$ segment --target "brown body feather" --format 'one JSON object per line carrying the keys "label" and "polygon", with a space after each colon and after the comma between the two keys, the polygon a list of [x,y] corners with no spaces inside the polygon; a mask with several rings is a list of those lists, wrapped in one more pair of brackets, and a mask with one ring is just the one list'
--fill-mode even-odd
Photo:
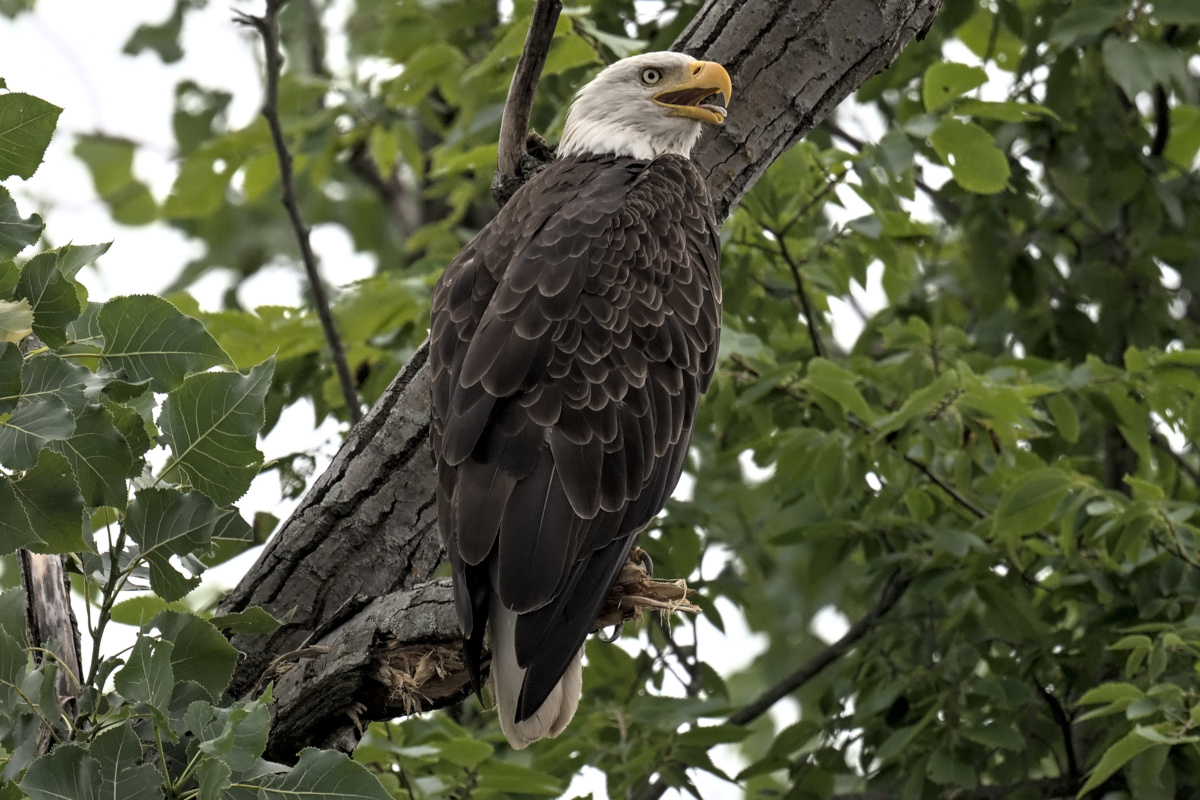
{"label": "brown body feather", "polygon": [[511,645],[523,674],[514,723],[533,717],[573,664],[636,535],[660,510],[679,479],[700,396],[707,388],[717,360],[721,301],[718,228],[704,183],[689,159],[668,154],[647,162],[619,156],[570,157],[557,161],[517,192],[496,218],[448,266],[433,292],[431,343],[433,446],[437,466],[439,524],[453,570],[456,606],[465,637],[469,667],[477,688],[484,629],[495,602],[517,614]]}

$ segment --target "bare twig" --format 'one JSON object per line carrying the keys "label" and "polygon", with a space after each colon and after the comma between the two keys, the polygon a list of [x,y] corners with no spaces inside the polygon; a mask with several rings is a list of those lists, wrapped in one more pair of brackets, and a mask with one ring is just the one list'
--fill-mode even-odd
{"label": "bare twig", "polygon": [[255,29],[263,40],[264,48],[266,82],[262,114],[268,123],[279,164],[282,202],[287,211],[297,240],[316,309],[328,344],[348,414],[354,425],[362,419],[362,408],[356,392],[342,342],[333,319],[324,285],[317,268],[316,258],[311,246],[309,229],[304,221],[296,198],[292,156],[284,136],[279,114],[278,93],[282,64],[278,27],[278,14],[288,0],[268,0],[265,14],[261,17],[238,13],[236,20]]}
{"label": "bare twig", "polygon": [[498,165],[491,189],[492,196],[500,206],[504,205],[514,192],[538,170],[539,165],[526,153],[526,137],[536,88],[551,45],[558,18],[562,8],[561,0],[537,0],[522,54],[517,65],[505,104],[498,144]]}

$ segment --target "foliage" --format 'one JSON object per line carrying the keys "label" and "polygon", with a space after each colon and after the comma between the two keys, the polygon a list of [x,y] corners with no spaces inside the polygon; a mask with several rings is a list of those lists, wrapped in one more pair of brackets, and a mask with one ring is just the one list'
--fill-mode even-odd
{"label": "foliage", "polygon": [[[281,797],[298,788],[409,798],[560,794],[583,766],[599,768],[612,798],[641,791],[649,780],[695,793],[698,779],[732,780],[752,797],[824,798],[869,788],[907,799],[1027,783],[1024,796],[1042,796],[1043,780],[1144,798],[1186,796],[1199,790],[1200,549],[1196,518],[1200,463],[1189,443],[1199,435],[1200,145],[1200,18],[1192,0],[1128,3],[1117,0],[948,0],[932,31],[859,91],[857,115],[881,120],[869,144],[833,125],[820,128],[768,171],[724,227],[724,358],[695,432],[691,499],[675,501],[643,541],[661,575],[688,576],[709,623],[723,629],[731,601],[766,648],[742,669],[721,676],[705,661],[715,644],[686,619],[626,634],[628,649],[589,641],[583,706],[564,736],[512,754],[492,714],[470,699],[449,713],[371,725],[355,760],[309,750],[291,772],[261,761],[269,696],[233,705],[220,697],[234,656],[214,622],[180,604],[203,568],[249,547],[255,535],[232,505],[263,466],[253,440],[289,406],[308,399],[321,417],[346,417],[316,319],[305,308],[242,308],[236,285],[274,262],[296,263],[296,246],[277,198],[278,171],[265,124],[227,125],[228,94],[181,82],[173,118],[180,168],[170,195],[158,199],[134,170],[137,141],[80,136],[75,149],[116,221],[133,226],[162,220],[204,246],[163,298],[132,297],[91,304],[75,275],[105,249],[70,245],[16,260],[38,242],[43,224],[0,189],[0,534],[6,548],[69,553],[75,584],[97,611],[89,634],[99,640],[109,619],[142,626],[133,650],[89,663],[78,715],[68,726],[53,692],[56,657],[26,652],[21,593],[0,595],[0,757],[5,759],[0,796]],[[357,0],[345,28],[349,69],[330,72],[321,28],[303,16],[324,3],[290,3],[282,19],[288,66],[279,91],[306,220],[341,226],[379,264],[375,276],[337,291],[333,309],[364,397],[373,401],[426,332],[428,290],[441,268],[495,212],[488,197],[500,111],[533,3],[523,0],[502,20],[493,1]],[[633,1],[593,2],[565,8],[532,119],[553,140],[571,92],[607,59],[668,45],[696,8],[679,0],[638,16]],[[844,655],[792,693],[800,718],[786,725],[764,715],[745,725],[719,724],[827,647],[813,621],[829,608],[858,620],[896,574],[912,579],[898,604]],[[0,113],[37,117],[32,148],[0,138],[3,177],[36,170],[57,112],[15,91],[0,95]],[[125,47],[174,61],[191,2],[179,0],[171,17],[142,25]],[[833,339],[833,308],[877,280],[882,300],[850,347]],[[214,271],[231,277],[224,309],[203,312],[184,290]],[[311,468],[304,453],[272,465],[298,495]],[[65,742],[35,761],[34,743],[44,722]],[[134,585],[155,594],[118,604],[120,590]]]}
{"label": "foliage", "polygon": [[[201,322],[153,295],[118,297],[101,304],[92,302],[75,275],[108,250],[107,245],[67,245],[0,266],[0,556],[22,548],[35,553],[66,554],[74,585],[89,605],[88,631],[93,656],[76,675],[54,639],[37,648],[27,639],[24,591],[16,587],[0,593],[0,797],[57,798],[285,798],[301,792],[312,798],[388,798],[370,773],[337,753],[307,750],[293,769],[261,759],[268,731],[270,690],[248,703],[221,701],[238,656],[217,625],[202,615],[166,606],[195,589],[205,568],[226,560],[259,541],[234,506],[263,464],[256,445],[275,362],[271,356],[242,373]],[[60,110],[25,95],[0,94],[0,121],[15,97],[19,109],[36,109],[48,125],[22,124],[19,139],[0,129],[0,153],[15,153],[4,174],[29,176],[37,169]],[[43,228],[39,217],[21,218],[7,189],[0,185],[4,257],[10,259],[38,242]],[[141,625],[136,642],[128,652],[103,656],[103,633],[113,618]],[[55,680],[66,669],[79,697],[69,708],[62,707]],[[122,592],[144,589],[154,594],[119,605]],[[49,735],[57,746],[38,758],[40,736]],[[280,623],[269,618],[255,622],[269,630]]]}

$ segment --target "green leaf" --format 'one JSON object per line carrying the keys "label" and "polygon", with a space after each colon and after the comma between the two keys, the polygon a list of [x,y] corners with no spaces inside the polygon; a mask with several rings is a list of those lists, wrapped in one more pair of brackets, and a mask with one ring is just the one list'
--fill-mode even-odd
{"label": "green leaf", "polygon": [[35,467],[27,471],[13,486],[30,523],[30,538],[18,546],[42,553],[91,552],[95,546],[83,536],[83,500],[68,462],[62,455],[48,449],[42,451]]}
{"label": "green leaf", "polygon": [[545,796],[556,796],[562,793],[565,787],[558,779],[547,773],[517,764],[492,759],[481,764],[478,769],[479,789],[500,793],[515,793]]}
{"label": "green leaf", "polygon": [[469,769],[473,769],[493,754],[494,748],[486,742],[465,738],[454,738],[436,744],[441,758],[450,763]]}
{"label": "green leaf", "polygon": [[55,129],[57,121],[62,109],[36,97],[21,93],[0,94],[0,180],[16,175],[27,181],[38,168]]}
{"label": "green leaf", "polygon": [[865,422],[871,422],[874,417],[868,404],[856,387],[857,376],[824,358],[814,358],[809,362],[808,369],[804,384],[829,396],[847,412],[853,414]]}
{"label": "green leaf", "polygon": [[186,611],[187,607],[180,603],[170,604],[155,595],[144,595],[137,597],[130,598],[117,603],[112,609],[110,615],[112,621],[131,626],[140,627],[148,622],[160,612],[173,607],[177,610]]}
{"label": "green leaf", "polygon": [[938,784],[953,784],[968,789],[974,789],[978,784],[978,778],[974,770],[970,765],[955,758],[949,751],[942,749],[933,753],[927,765],[927,772],[929,779]]}
{"label": "green leaf", "polygon": [[159,420],[164,440],[173,453],[167,470],[178,469],[184,473],[192,486],[222,505],[234,502],[243,495],[262,467],[262,455],[254,445],[264,420],[264,404],[274,368],[274,360],[270,359],[254,368],[245,376],[235,373],[207,373],[191,376],[176,390],[169,393]]}
{"label": "green leaf", "polygon": [[1016,123],[1044,117],[1057,118],[1057,114],[1047,107],[1037,104],[1012,101],[995,102],[967,99],[958,103],[954,108],[957,113],[977,118]]}
{"label": "green leaf", "polygon": [[1081,0],[1070,5],[1054,24],[1051,40],[1059,47],[1071,46],[1088,37],[1095,37],[1120,21],[1128,11],[1129,6],[1126,0]]}
{"label": "green leaf", "polygon": [[187,0],[176,0],[175,8],[168,19],[159,25],[140,24],[125,44],[122,52],[128,55],[135,56],[146,50],[151,50],[157,54],[164,64],[172,64],[183,58],[183,51],[179,39],[183,24],[185,11],[192,6]]}
{"label": "green leaf", "polygon": [[97,193],[108,206],[114,220],[125,225],[145,225],[157,217],[157,205],[148,187],[133,176],[133,164],[135,144],[129,140],[94,134],[79,137],[74,153],[88,166]]}
{"label": "green leaf", "polygon": [[7,555],[35,540],[27,514],[14,489],[8,476],[0,475],[0,555]]}
{"label": "green leaf", "polygon": [[129,699],[146,703],[152,708],[165,714],[169,706],[173,688],[173,677],[171,663],[173,647],[172,642],[157,640],[140,633],[126,664],[114,676],[114,686],[119,693]]}
{"label": "green leaf", "polygon": [[972,726],[964,726],[960,729],[966,738],[988,747],[1004,749],[1016,752],[1020,752],[1026,749],[1027,745],[1025,740],[1017,730],[1001,723],[994,723],[976,727]]}
{"label": "green leaf", "polygon": [[1144,697],[1143,692],[1134,685],[1126,683],[1108,682],[1089,690],[1077,701],[1079,705],[1113,702],[1123,700],[1133,701]]}
{"label": "green leaf", "polygon": [[0,341],[0,415],[7,414],[16,406],[22,390],[22,382],[21,375],[23,358],[18,346],[9,342]]}
{"label": "green leaf", "polygon": [[192,614],[168,610],[160,613],[150,622],[150,626],[159,629],[162,639],[175,645],[170,659],[175,681],[194,681],[205,689],[214,701],[218,700],[227,687],[240,653],[225,638],[213,624]]}
{"label": "green leaf", "polygon": [[199,584],[199,576],[187,577],[178,572],[170,562],[170,556],[196,553],[208,549],[213,527],[222,513],[209,499],[198,493],[182,493],[173,489],[143,489],[137,493],[127,512],[125,526],[127,532],[141,548],[141,558],[149,563],[151,587],[161,598],[169,602],[181,598]]}
{"label": "green leaf", "polygon": [[196,775],[200,788],[199,800],[224,800],[225,796],[224,792],[231,784],[231,769],[221,760],[209,757],[204,757],[196,771]]}
{"label": "green leaf", "polygon": [[166,300],[148,295],[117,297],[104,304],[98,315],[98,326],[104,338],[103,361],[112,371],[123,370],[127,380],[134,383],[149,380],[154,391],[168,391],[179,386],[188,374],[229,363],[229,358],[198,320],[184,315]]}
{"label": "green leaf", "polygon": [[101,779],[99,797],[104,798],[119,798],[123,800],[160,800],[162,796],[162,776],[151,763],[142,763],[142,745],[130,724],[121,724],[98,735],[89,746],[88,753],[97,761]]}
{"label": "green leaf", "polygon": [[926,70],[923,83],[923,99],[926,110],[934,111],[946,105],[963,94],[984,84],[987,80],[987,73],[980,67],[974,67],[957,63],[936,61]]}
{"label": "green leaf", "polygon": [[30,766],[20,784],[21,791],[31,800],[97,800],[101,797],[98,793],[101,783],[101,777],[98,762],[87,754],[77,743],[64,743],[54,748],[50,753],[39,758]]}
{"label": "green leaf", "polygon": [[214,616],[210,621],[216,628],[238,634],[259,634],[270,633],[278,629],[284,623],[259,606],[253,606],[243,611]]}
{"label": "green leaf", "polygon": [[1102,47],[1103,60],[1109,74],[1131,100],[1138,94],[1151,91],[1158,85],[1169,87],[1175,84],[1182,86],[1190,85],[1184,54],[1160,42],[1143,40],[1128,41],[1116,34],[1105,37]]}
{"label": "green leaf", "polygon": [[74,432],[70,438],[53,444],[53,448],[67,458],[77,479],[85,504],[90,507],[109,506],[123,510],[127,500],[126,480],[131,470],[134,460],[125,439],[115,427],[111,415],[104,407],[92,406],[77,418]]}
{"label": "green leaf", "polygon": [[53,441],[60,441],[70,437],[75,429],[75,421],[65,403],[59,398],[52,396],[44,396],[21,401],[8,419],[0,423],[0,463],[12,470],[25,470],[34,467],[43,448]]}
{"label": "green leaf", "polygon": [[39,215],[34,214],[27,218],[22,218],[16,205],[8,191],[0,185],[0,261],[10,259],[39,240],[45,224]]}
{"label": "green leaf", "polygon": [[1020,479],[1005,492],[993,516],[993,532],[1010,543],[1037,530],[1048,522],[1055,507],[1072,486],[1072,480],[1065,472],[1051,467],[1032,472]]}
{"label": "green leaf", "polygon": [[1045,402],[1060,435],[1068,442],[1073,444],[1078,441],[1080,432],[1079,416],[1069,398],[1062,394],[1054,394],[1046,397]]}
{"label": "green leaf", "polygon": [[1080,790],[1077,796],[1081,797],[1094,788],[1100,785],[1125,764],[1139,754],[1158,744],[1142,736],[1135,731],[1128,734],[1114,744],[1105,751],[1096,767],[1092,771],[1086,783]]}
{"label": "green leaf", "polygon": [[53,251],[47,251],[34,256],[23,266],[14,296],[28,299],[34,312],[33,330],[44,342],[52,347],[62,347],[67,341],[66,329],[68,325],[80,315],[81,306],[75,283],[58,269],[58,254]]}
{"label": "green leaf", "polygon": [[997,148],[994,139],[986,130],[976,124],[946,118],[930,136],[931,143],[941,159],[950,168],[956,182],[966,190],[979,194],[993,194],[1004,191],[1011,173],[1005,154]]}
{"label": "green leaf", "polygon": [[[301,796],[306,800],[391,800],[391,796],[371,773],[342,754],[334,751],[306,748],[300,752],[299,762],[288,773],[268,776],[258,780],[244,781],[258,786],[260,800],[296,800]],[[547,794],[541,788],[544,784],[539,781],[528,786],[519,786],[505,791],[515,791],[525,794]],[[480,788],[484,787],[483,771],[499,762],[491,761],[480,766]],[[526,768],[519,768],[538,777],[543,775]]]}
{"label": "green leaf", "polygon": [[23,398],[34,398],[44,396],[55,396],[62,400],[74,414],[79,414],[88,403],[88,395],[101,383],[101,379],[85,367],[75,365],[53,354],[46,353],[27,360],[22,370]]}

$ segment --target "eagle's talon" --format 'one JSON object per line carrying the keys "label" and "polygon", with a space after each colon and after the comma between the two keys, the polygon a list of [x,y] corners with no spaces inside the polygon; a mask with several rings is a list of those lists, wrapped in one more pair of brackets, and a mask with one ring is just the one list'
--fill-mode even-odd
{"label": "eagle's talon", "polygon": [[605,643],[613,643],[621,636],[625,624],[625,620],[622,620],[614,626],[611,634],[607,637],[599,637],[599,640]]}

